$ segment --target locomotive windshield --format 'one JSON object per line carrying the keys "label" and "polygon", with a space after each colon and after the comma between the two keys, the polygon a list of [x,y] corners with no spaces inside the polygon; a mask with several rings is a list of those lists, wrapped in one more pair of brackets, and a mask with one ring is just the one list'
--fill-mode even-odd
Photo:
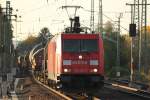
{"label": "locomotive windshield", "polygon": [[77,39],[66,39],[65,41],[64,39],[63,46],[63,51],[68,52],[93,52],[98,51],[98,41],[95,39],[81,39],[83,40],[79,39],[81,40]]}
{"label": "locomotive windshield", "polygon": [[80,40],[76,40],[68,39],[69,40],[64,40],[63,47],[63,51],[70,52],[79,52],[80,50]]}
{"label": "locomotive windshield", "polygon": [[83,39],[85,40],[81,40],[81,50],[80,48],[81,52],[93,52],[98,51],[98,44],[97,40],[91,39]]}

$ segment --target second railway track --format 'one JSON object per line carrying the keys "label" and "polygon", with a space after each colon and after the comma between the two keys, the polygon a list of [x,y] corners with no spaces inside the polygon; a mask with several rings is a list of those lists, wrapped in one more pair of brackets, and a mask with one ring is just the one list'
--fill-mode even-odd
{"label": "second railway track", "polygon": [[[147,99],[143,99],[145,98],[141,96],[137,96],[136,92],[132,93],[123,91],[121,91],[125,89],[119,89],[119,88],[114,86],[108,85],[105,84],[103,88],[99,89],[99,91],[97,92],[92,92],[92,96],[91,94],[89,95],[85,90],[81,91],[75,90],[63,90],[53,89],[50,87],[37,80],[31,75],[30,76],[22,78],[19,79],[18,84],[15,88],[19,90],[16,90],[15,96],[12,92],[12,96],[11,99],[14,100],[149,100]],[[96,98],[96,99],[93,98],[97,97]],[[142,96],[142,93],[141,94]]]}

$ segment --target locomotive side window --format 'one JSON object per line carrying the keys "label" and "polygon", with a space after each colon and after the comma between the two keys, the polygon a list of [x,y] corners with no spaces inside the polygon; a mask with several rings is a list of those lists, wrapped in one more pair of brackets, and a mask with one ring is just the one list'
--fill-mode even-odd
{"label": "locomotive side window", "polygon": [[63,45],[63,51],[68,52],[79,52],[80,50],[80,40],[73,39],[75,40],[67,39],[69,40],[64,40]]}
{"label": "locomotive side window", "polygon": [[85,40],[81,40],[81,52],[93,52],[98,51],[98,43],[96,39],[83,39]]}

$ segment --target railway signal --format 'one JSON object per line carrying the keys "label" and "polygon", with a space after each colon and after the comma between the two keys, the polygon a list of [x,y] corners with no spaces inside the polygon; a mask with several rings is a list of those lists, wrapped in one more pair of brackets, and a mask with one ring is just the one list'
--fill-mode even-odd
{"label": "railway signal", "polygon": [[131,37],[135,37],[136,35],[136,24],[130,24],[129,27],[129,34]]}

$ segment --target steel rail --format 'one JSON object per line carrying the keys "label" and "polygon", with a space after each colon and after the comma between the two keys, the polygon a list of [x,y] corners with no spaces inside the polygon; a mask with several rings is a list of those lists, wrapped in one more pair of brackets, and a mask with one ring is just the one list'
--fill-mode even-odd
{"label": "steel rail", "polygon": [[41,82],[37,80],[36,79],[32,73],[33,77],[33,78],[37,83],[46,88],[49,90],[50,90],[50,91],[53,95],[54,96],[53,99],[56,100],[54,99],[59,100],[73,100],[73,99],[55,90],[46,85]]}
{"label": "steel rail", "polygon": [[[144,98],[144,99],[149,99],[150,100],[150,92],[129,86],[123,85],[121,83],[119,84],[120,83],[104,82],[105,86],[104,87],[106,87],[106,88],[111,88],[112,89],[118,90],[125,93],[132,94]],[[112,86],[112,87],[108,87],[108,86]],[[126,84],[127,84],[127,83]],[[129,84],[129,83],[128,83]],[[114,88],[113,88],[114,87]]]}

